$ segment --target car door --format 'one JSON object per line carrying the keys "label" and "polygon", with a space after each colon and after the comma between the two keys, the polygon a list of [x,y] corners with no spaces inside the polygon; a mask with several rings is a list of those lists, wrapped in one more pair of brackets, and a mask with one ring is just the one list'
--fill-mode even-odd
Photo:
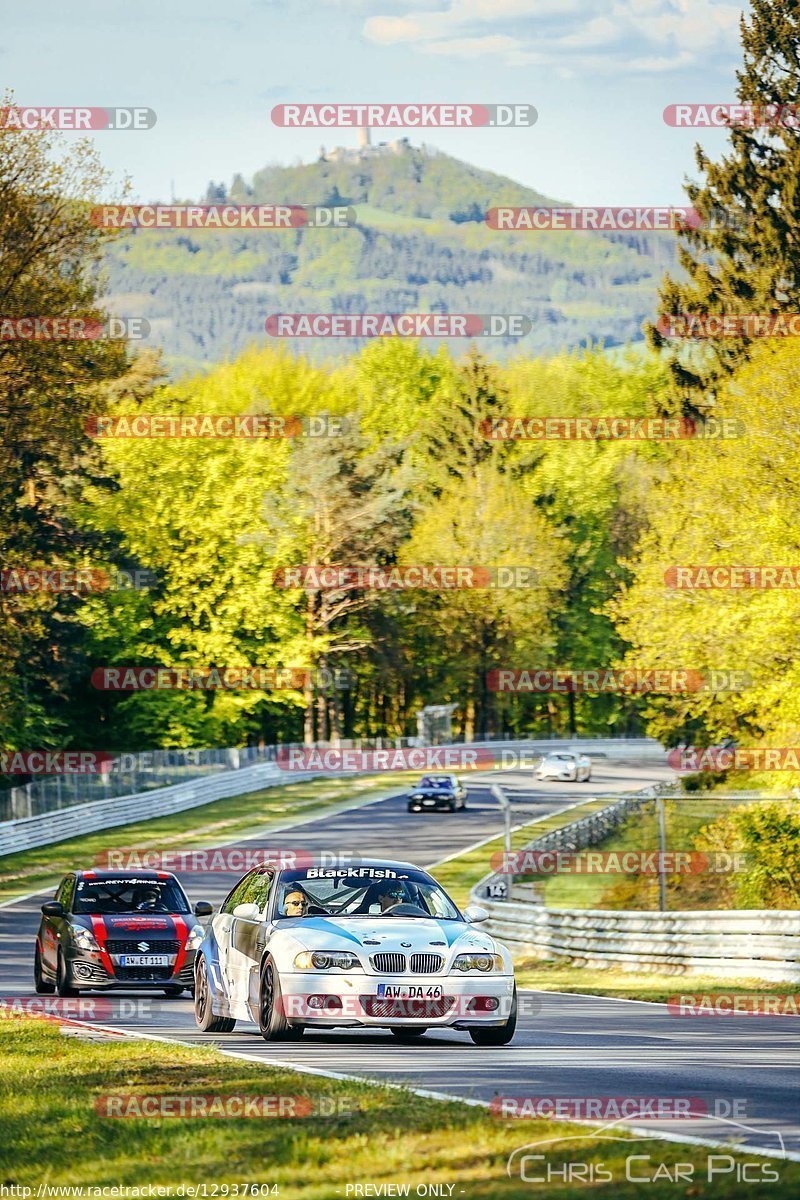
{"label": "car door", "polygon": [[48,970],[55,973],[57,964],[58,948],[61,941],[66,935],[74,891],[75,875],[68,875],[62,880],[53,899],[61,903],[65,915],[61,917],[53,917],[43,916],[42,920],[41,943],[41,951],[42,959]]}
{"label": "car door", "polygon": [[230,1002],[234,992],[234,981],[231,972],[231,940],[233,928],[233,909],[240,903],[248,887],[254,872],[250,872],[239,881],[224,900],[218,913],[211,918],[211,925],[216,946],[216,968],[220,978],[215,982]]}
{"label": "car door", "polygon": [[[229,968],[233,983],[232,995],[237,1015],[244,1019],[251,1017],[253,1011],[247,1006],[257,998],[259,965],[266,941],[266,918],[274,880],[274,871],[260,868],[251,875],[246,891],[234,907],[230,946]],[[250,916],[237,915],[235,909],[244,904],[255,906],[258,915]]]}

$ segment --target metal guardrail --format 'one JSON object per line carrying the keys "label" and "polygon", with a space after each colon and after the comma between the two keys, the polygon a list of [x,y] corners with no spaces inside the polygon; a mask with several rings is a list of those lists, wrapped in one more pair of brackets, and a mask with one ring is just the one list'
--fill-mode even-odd
{"label": "metal guardrail", "polygon": [[[262,788],[300,781],[318,776],[321,772],[298,772],[281,770],[274,762],[266,761],[247,766],[243,765],[170,786],[154,787],[133,795],[99,800],[0,823],[0,856],[22,850],[50,844],[86,833],[146,820],[199,806],[227,796],[241,795]],[[638,739],[623,746],[607,738],[603,742],[571,741],[569,745],[584,748],[602,746],[596,753],[637,757],[648,754],[663,756],[664,752],[657,742],[647,739]],[[504,747],[530,748],[535,751],[553,743],[503,742]],[[363,749],[384,748],[370,744],[357,747]],[[473,746],[492,745],[496,743],[469,743]]]}
{"label": "metal guardrail", "polygon": [[291,779],[273,763],[261,763],[250,767],[219,773],[210,777],[161,788],[137,795],[69,807],[54,813],[49,813],[0,824],[0,856],[60,841],[85,834],[167,815],[209,803],[218,799],[310,778],[309,774],[294,774]]}
{"label": "metal guardrail", "polygon": [[[130,796],[228,771],[243,769],[259,763],[275,762],[278,753],[308,749],[298,744],[206,749],[160,750],[116,755],[107,771],[95,774],[71,774],[42,777],[23,785],[0,790],[0,822],[35,816],[99,800],[106,801],[121,796]],[[543,752],[557,744],[565,748],[588,749],[600,756],[640,757],[655,754],[663,758],[665,753],[657,742],[650,739],[608,739],[536,740],[503,738],[469,743],[474,747],[496,749],[498,762],[502,765],[503,750],[528,749],[533,753]],[[342,739],[336,748],[331,743],[317,743],[316,749],[335,748],[345,750],[410,749],[418,744],[417,738]]]}
{"label": "metal guardrail", "polygon": [[617,966],[627,970],[672,973],[696,972],[718,977],[755,977],[769,980],[800,982],[800,911],[762,910],[652,912],[612,910],[551,910],[519,901],[494,902],[475,896],[475,900],[490,911],[488,930],[515,952],[567,959],[577,966]]}
{"label": "metal guardrail", "polygon": [[[512,884],[499,873],[483,878],[472,890],[471,899],[489,910],[488,930],[516,952],[569,960],[573,965],[671,973],[705,973],[719,977],[754,977],[775,981],[800,982],[800,912],[793,910],[684,910],[667,912],[587,909],[547,909],[536,897],[531,884]],[[574,852],[598,843],[644,804],[658,797],[669,798],[669,785],[660,783],[532,841],[522,849]],[[760,799],[759,795],[744,792],[726,795],[725,799]],[[498,900],[498,885],[508,898]]]}

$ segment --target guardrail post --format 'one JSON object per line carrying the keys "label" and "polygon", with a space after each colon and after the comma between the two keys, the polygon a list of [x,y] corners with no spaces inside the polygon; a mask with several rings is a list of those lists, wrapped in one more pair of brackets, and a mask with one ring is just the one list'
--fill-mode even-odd
{"label": "guardrail post", "polygon": [[493,899],[510,899],[512,882],[514,877],[510,870],[511,840],[511,805],[508,798],[500,786],[496,784],[491,784],[490,791],[495,798],[503,811],[504,819],[504,850],[505,866],[509,869],[499,873],[502,877],[501,884],[505,895],[495,895]]}
{"label": "guardrail post", "polygon": [[665,863],[666,843],[665,808],[663,798],[657,797],[656,804],[658,819],[659,857],[659,904],[661,913],[667,911]]}

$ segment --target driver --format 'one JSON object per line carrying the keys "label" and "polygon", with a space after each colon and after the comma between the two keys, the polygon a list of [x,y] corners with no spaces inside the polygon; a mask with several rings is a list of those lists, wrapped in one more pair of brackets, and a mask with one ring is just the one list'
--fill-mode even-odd
{"label": "driver", "polygon": [[405,890],[401,884],[387,884],[380,885],[378,893],[378,903],[380,907],[380,912],[383,913],[401,903],[405,898]]}
{"label": "driver", "polygon": [[140,893],[137,908],[140,911],[154,911],[159,904],[160,896],[158,889],[153,888],[144,890]]}
{"label": "driver", "polygon": [[301,891],[296,889],[289,892],[284,899],[284,914],[288,917],[304,917],[307,913],[308,901],[306,895]]}

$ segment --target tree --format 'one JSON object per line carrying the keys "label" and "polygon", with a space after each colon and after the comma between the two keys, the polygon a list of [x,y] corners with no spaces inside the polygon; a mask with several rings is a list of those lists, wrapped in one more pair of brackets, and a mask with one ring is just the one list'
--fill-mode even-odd
{"label": "tree", "polygon": [[[0,340],[0,538],[5,568],[42,569],[90,565],[98,544],[76,526],[73,508],[82,481],[99,475],[99,459],[83,426],[87,417],[100,409],[103,384],[125,374],[128,365],[124,343],[107,340],[4,340]],[[42,131],[22,132],[0,128],[0,310],[5,318],[38,317],[79,317],[104,322],[98,266],[108,236],[89,221],[89,204],[98,203],[109,180],[85,141],[65,152],[58,134]],[[81,664],[76,613],[80,601],[73,593],[0,594],[0,740],[10,746],[52,745],[65,731],[64,710]]]}
{"label": "tree", "polygon": [[[752,0],[752,13],[740,21],[745,66],[737,74],[739,103],[787,115],[765,126],[731,126],[730,152],[715,164],[696,146],[696,165],[705,178],[702,183],[686,182],[688,201],[705,218],[700,228],[688,228],[681,233],[680,263],[689,278],[681,280],[666,276],[660,291],[660,314],[733,314],[795,312],[800,301],[800,191],[796,185],[800,170],[800,126],[795,115],[800,87],[800,5],[782,0]],[[654,324],[646,329],[650,343],[665,353],[679,397],[687,413],[707,412],[714,405],[719,381],[731,372],[748,352],[748,338],[723,338],[708,342],[701,348],[666,339]]]}
{"label": "tree", "polygon": [[[744,687],[650,699],[646,711],[650,733],[670,744],[715,745],[723,736],[733,736],[742,744],[795,745],[800,719],[800,600],[795,588],[698,589],[674,586],[677,566],[792,566],[800,560],[800,487],[796,467],[800,451],[800,351],[794,343],[758,347],[720,390],[719,412],[742,423],[744,436],[710,441],[689,441],[674,449],[670,468],[654,486],[647,504],[649,523],[632,562],[633,581],[614,606],[619,633],[630,644],[629,665],[655,668],[745,672]],[[793,781],[792,772],[764,773],[763,785],[785,787]],[[757,786],[763,781],[750,774],[747,786]]]}
{"label": "tree", "polygon": [[[293,447],[286,488],[267,502],[268,523],[287,535],[303,566],[380,566],[391,562],[412,521],[408,498],[410,476],[399,447],[390,441],[369,442],[357,428],[350,428],[343,436],[304,441]],[[386,596],[347,586],[335,588],[309,586],[304,590],[298,603],[304,622],[307,661],[324,672],[372,643],[362,618],[369,608],[380,607]],[[330,696],[316,686],[313,672],[305,687],[304,739],[308,745],[314,741],[314,710],[316,701],[318,739],[327,741],[329,730],[337,740],[342,734],[341,709],[336,691]]]}

